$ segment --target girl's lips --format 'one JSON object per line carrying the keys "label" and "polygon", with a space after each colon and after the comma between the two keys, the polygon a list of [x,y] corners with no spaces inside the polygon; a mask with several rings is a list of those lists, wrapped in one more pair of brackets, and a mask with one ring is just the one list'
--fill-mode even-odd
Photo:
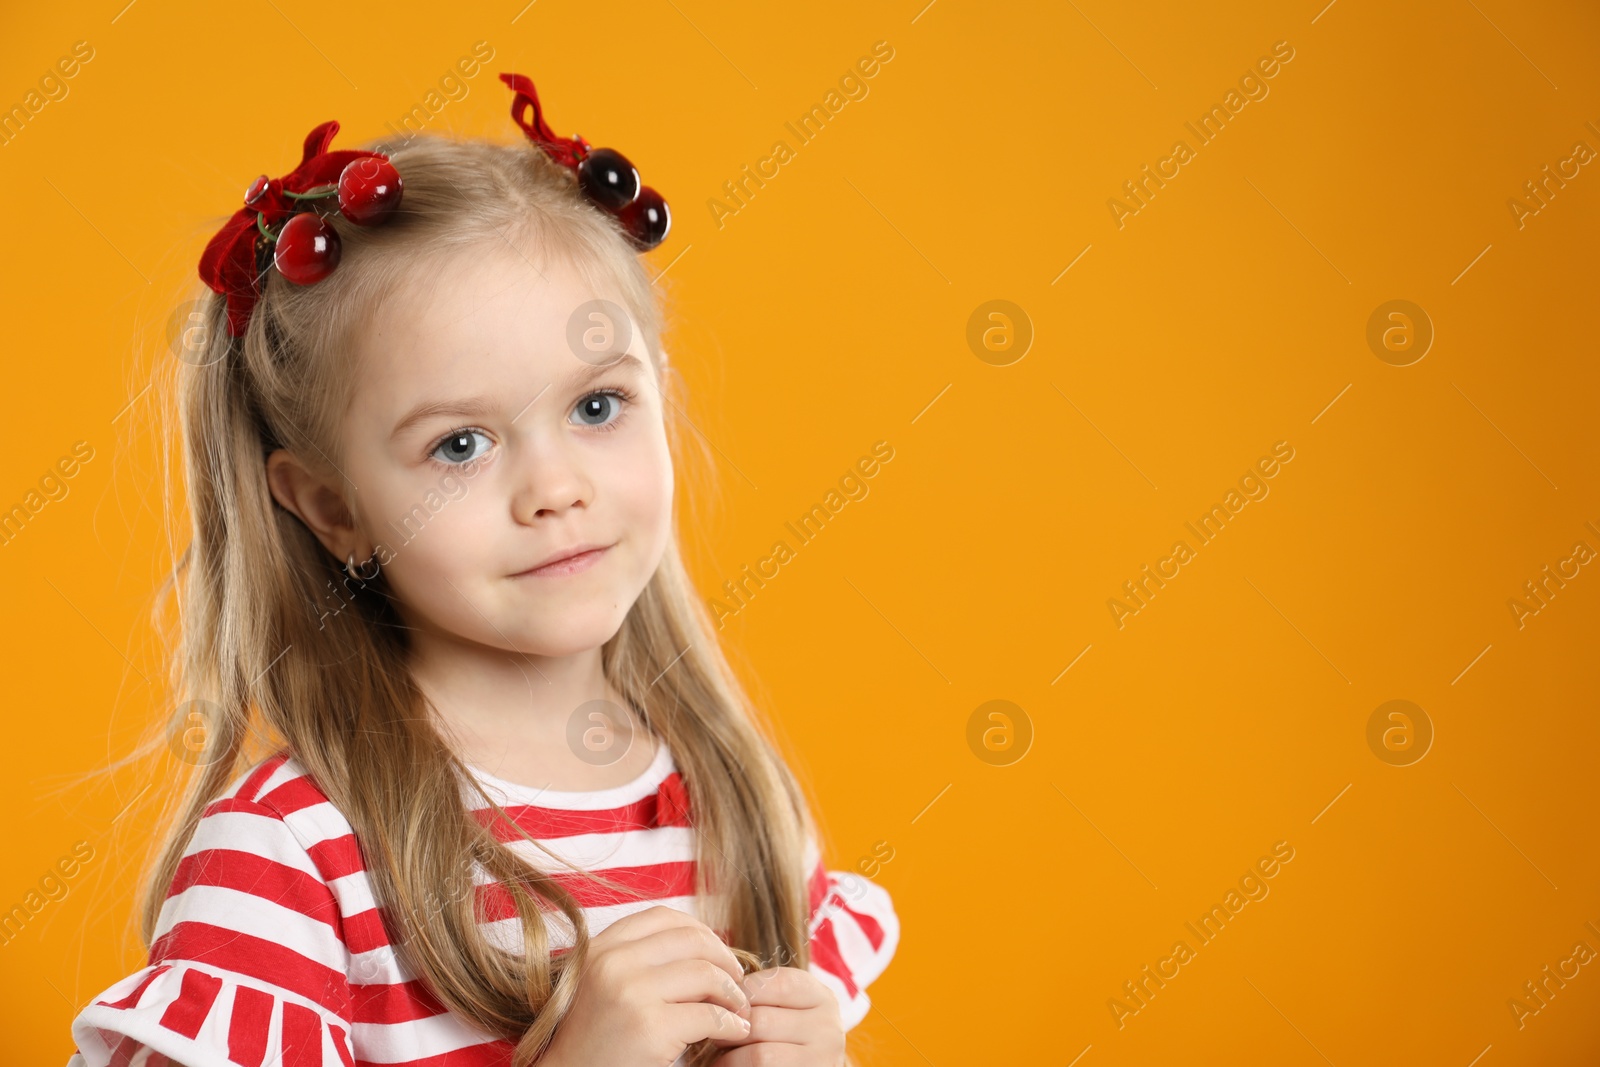
{"label": "girl's lips", "polygon": [[587,569],[595,564],[611,546],[586,551],[512,576],[517,578],[559,576],[578,573]]}

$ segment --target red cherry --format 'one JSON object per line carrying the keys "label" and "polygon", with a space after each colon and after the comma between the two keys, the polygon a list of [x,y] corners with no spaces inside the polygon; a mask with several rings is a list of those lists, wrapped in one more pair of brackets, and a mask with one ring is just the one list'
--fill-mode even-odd
{"label": "red cherry", "polygon": [[244,202],[246,206],[253,206],[267,190],[269,185],[269,178],[265,175],[261,175],[250,185],[245,195]]}
{"label": "red cherry", "polygon": [[342,170],[338,182],[338,203],[340,212],[351,222],[365,226],[381,223],[399,206],[402,194],[402,181],[396,169],[386,158],[371,156],[354,159]]}
{"label": "red cherry", "polygon": [[643,186],[634,201],[621,209],[617,216],[625,231],[640,250],[647,251],[659,245],[668,235],[671,225],[670,211],[664,198],[651,187]]}
{"label": "red cherry", "polygon": [[338,233],[330,223],[314,212],[301,212],[287,221],[280,232],[274,248],[274,265],[287,280],[298,285],[312,284],[326,277],[338,264],[341,253],[341,243]]}

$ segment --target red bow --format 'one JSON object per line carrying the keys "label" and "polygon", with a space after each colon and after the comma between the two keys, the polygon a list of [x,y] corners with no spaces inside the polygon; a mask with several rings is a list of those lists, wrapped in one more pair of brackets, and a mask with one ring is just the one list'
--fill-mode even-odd
{"label": "red bow", "polygon": [[[515,93],[511,113],[513,119],[529,138],[559,163],[574,168],[591,152],[592,146],[579,135],[569,138],[559,138],[545,121],[533,82],[526,75],[507,73],[498,75]],[[528,121],[524,113],[530,106],[533,114],[532,122]]]}
{"label": "red bow", "polygon": [[278,225],[307,208],[310,201],[289,196],[336,184],[344,168],[353,160],[368,157],[386,158],[380,153],[361,150],[328,151],[328,146],[340,127],[335,119],[315,127],[305,139],[302,163],[282,178],[268,180],[264,174],[246,192],[246,202],[210,240],[200,260],[200,276],[212,289],[226,295],[230,336],[243,335],[259,293],[266,266],[258,262],[258,244],[263,254],[276,237]]}

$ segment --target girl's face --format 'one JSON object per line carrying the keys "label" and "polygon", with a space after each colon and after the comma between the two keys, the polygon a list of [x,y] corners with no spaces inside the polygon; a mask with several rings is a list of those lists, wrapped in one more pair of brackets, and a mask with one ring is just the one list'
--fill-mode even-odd
{"label": "girl's face", "polygon": [[[604,347],[606,320],[589,316],[598,298],[557,255],[538,268],[503,242],[453,256],[381,307],[353,351],[359,376],[341,434],[356,524],[374,547],[406,624],[429,636],[540,656],[561,656],[594,649],[614,635],[657,567],[669,538],[674,484],[660,398],[644,341],[634,324],[610,323],[614,337],[632,337],[621,359]],[[605,548],[586,567],[569,573],[523,573],[546,561],[590,545]]]}

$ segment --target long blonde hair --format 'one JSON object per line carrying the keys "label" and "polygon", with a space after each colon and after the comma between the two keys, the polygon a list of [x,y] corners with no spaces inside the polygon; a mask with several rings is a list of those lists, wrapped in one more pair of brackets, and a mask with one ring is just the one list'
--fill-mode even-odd
{"label": "long blonde hair", "polygon": [[[662,314],[652,280],[615,223],[576,194],[573,174],[533,146],[421,135],[390,147],[380,140],[363,147],[387,153],[404,181],[403,203],[383,226],[355,227],[334,216],[344,252],[340,267],[320,283],[297,287],[270,271],[244,336],[229,339],[222,296],[202,292],[203,339],[176,368],[175,409],[193,536],[160,591],[176,597],[181,626],[170,664],[174,711],[168,736],[193,725],[194,700],[212,705],[193,772],[174,803],[140,902],[140,934],[148,946],[180,859],[206,806],[263,757],[285,746],[353,826],[391,937],[403,957],[450,1009],[517,1044],[513,1064],[523,1067],[541,1055],[573,1001],[590,937],[578,902],[557,880],[499,843],[462,803],[464,782],[505,825],[510,819],[466,771],[407,669],[407,637],[379,578],[359,589],[331,621],[323,616],[329,589],[351,589],[338,562],[308,529],[269,495],[264,459],[275,447],[287,448],[309,466],[338,470],[337,421],[353,386],[346,342],[397,283],[454,249],[530,237],[542,254],[566,256],[584,278],[610,281],[642,331],[664,391],[675,381],[661,348]],[[659,567],[602,653],[604,675],[670,750],[684,776],[694,816],[702,920],[725,933],[745,966],[808,966],[806,835],[815,829],[802,790],[724,656],[706,607],[688,580],[675,528]],[[517,956],[490,942],[476,920],[473,894],[445,890],[478,866],[509,891],[519,914],[524,952]],[[563,912],[577,935],[571,952],[551,955],[544,912]],[[676,402],[663,404],[675,456],[683,443]],[[691,1063],[706,1064],[719,1050],[704,1042],[692,1048]]]}

